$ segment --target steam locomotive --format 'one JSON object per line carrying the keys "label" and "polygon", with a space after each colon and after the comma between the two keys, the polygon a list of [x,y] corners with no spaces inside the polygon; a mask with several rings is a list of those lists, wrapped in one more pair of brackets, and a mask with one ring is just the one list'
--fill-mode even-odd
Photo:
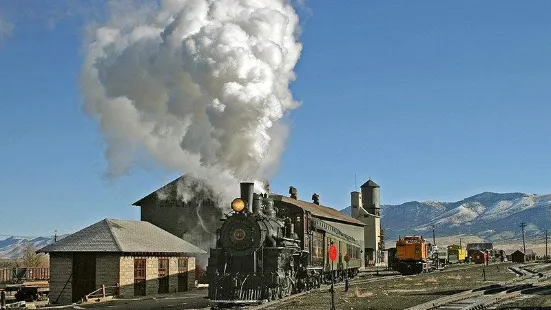
{"label": "steam locomotive", "polygon": [[[211,248],[206,274],[209,285],[208,295],[214,309],[230,306],[256,304],[284,297],[296,293],[320,287],[322,282],[330,280],[332,272],[339,279],[356,276],[361,265],[361,255],[360,244],[353,238],[343,233],[338,229],[315,217],[307,209],[275,199],[271,196],[253,193],[253,183],[241,183],[241,198],[235,198],[231,204],[232,211],[223,221],[221,228],[217,232],[216,248]],[[330,262],[328,258],[328,249],[330,244],[334,244],[339,254],[337,262]]]}

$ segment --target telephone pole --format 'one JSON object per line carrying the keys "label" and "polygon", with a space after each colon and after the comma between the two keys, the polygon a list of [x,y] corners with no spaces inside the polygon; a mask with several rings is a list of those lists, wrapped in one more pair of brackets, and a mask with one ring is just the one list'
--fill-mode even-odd
{"label": "telephone pole", "polygon": [[460,237],[459,239],[460,243],[459,241],[460,249],[462,245],[462,240]]}
{"label": "telephone pole", "polygon": [[436,245],[435,236],[435,226],[434,224],[430,226],[432,226],[433,241],[433,245]]}
{"label": "telephone pole", "polygon": [[523,221],[520,226],[522,230],[523,245],[523,249],[525,256],[526,254],[525,239],[524,230],[524,229],[526,225],[525,221],[524,223]]}
{"label": "telephone pole", "polygon": [[545,230],[545,243],[546,241],[545,248],[545,262],[549,261],[548,260],[548,230]]}

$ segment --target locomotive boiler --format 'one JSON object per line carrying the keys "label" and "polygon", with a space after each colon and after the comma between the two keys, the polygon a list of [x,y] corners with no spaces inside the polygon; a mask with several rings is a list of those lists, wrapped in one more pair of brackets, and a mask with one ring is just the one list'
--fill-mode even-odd
{"label": "locomotive boiler", "polygon": [[[207,270],[209,289],[208,296],[214,308],[237,305],[255,304],[284,297],[299,292],[319,287],[322,282],[330,278],[332,267],[337,278],[354,277],[361,265],[360,244],[353,238],[343,233],[338,229],[315,217],[307,210],[284,202],[266,194],[253,193],[253,183],[241,183],[241,197],[232,200],[230,213],[226,217],[217,233],[216,247],[211,249]],[[329,262],[327,250],[331,242],[338,247],[339,259],[333,266]]]}

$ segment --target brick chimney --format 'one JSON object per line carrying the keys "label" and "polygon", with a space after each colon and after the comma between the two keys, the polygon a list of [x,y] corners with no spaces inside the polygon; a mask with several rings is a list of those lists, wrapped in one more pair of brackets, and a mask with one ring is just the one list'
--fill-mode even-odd
{"label": "brick chimney", "polygon": [[319,205],[320,203],[319,199],[319,195],[316,193],[315,192],[312,196],[313,203]]}
{"label": "brick chimney", "polygon": [[294,199],[298,199],[298,192],[296,188],[292,186],[290,186],[289,191],[290,197]]}

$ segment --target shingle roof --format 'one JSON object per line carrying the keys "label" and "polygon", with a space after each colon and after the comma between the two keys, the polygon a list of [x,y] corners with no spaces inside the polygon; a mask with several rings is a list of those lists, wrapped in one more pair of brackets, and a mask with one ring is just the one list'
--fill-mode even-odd
{"label": "shingle roof", "polygon": [[115,219],[105,219],[74,233],[68,236],[59,241],[42,248],[37,252],[106,252],[129,253],[170,253],[203,254],[206,252],[192,244],[171,234],[148,222],[142,221],[121,220]]}
{"label": "shingle roof", "polygon": [[344,214],[332,208],[292,198],[280,195],[271,195],[270,197],[275,201],[280,201],[297,206],[312,213],[315,216],[326,219],[335,221],[334,220],[342,222],[350,223],[361,226],[367,225],[358,220]]}
{"label": "shingle roof", "polygon": [[380,186],[370,179],[362,185],[361,188],[368,187],[378,187],[376,188],[380,187]]}

